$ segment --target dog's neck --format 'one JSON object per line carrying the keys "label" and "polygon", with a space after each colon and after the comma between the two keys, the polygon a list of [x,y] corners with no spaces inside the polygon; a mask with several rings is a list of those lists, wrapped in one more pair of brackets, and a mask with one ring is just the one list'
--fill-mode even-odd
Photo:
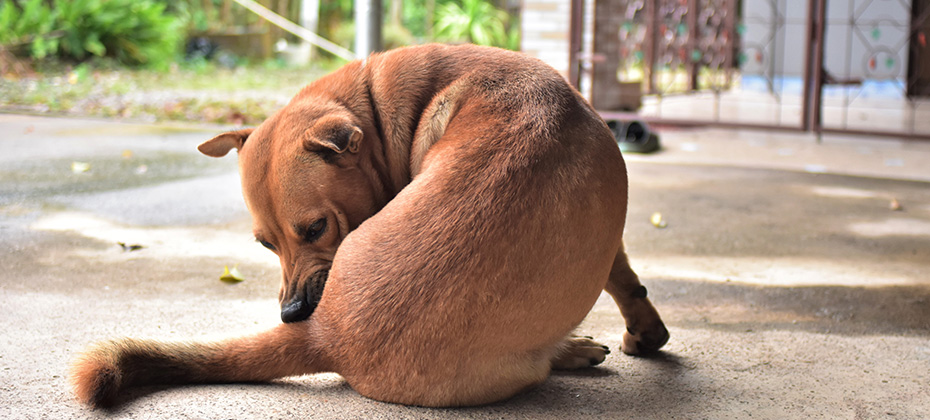
{"label": "dog's neck", "polygon": [[[358,119],[370,148],[370,169],[383,185],[388,199],[392,198],[420,172],[428,150],[444,133],[445,125],[455,112],[460,91],[451,86],[471,69],[466,66],[452,66],[448,63],[460,58],[452,55],[446,46],[432,45],[425,61],[422,57],[404,59],[405,49],[393,50],[393,60],[385,60],[381,54],[372,54],[365,63],[355,61],[310,85],[309,90],[344,106]],[[422,55],[422,48],[417,54]]]}

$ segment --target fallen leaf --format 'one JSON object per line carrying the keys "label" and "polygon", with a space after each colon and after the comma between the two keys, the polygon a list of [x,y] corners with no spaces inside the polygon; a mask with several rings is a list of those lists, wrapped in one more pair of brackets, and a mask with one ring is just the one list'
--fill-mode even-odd
{"label": "fallen leaf", "polygon": [[71,171],[74,173],[82,173],[86,172],[90,170],[91,166],[89,163],[83,162],[74,161],[71,165]]}
{"label": "fallen leaf", "polygon": [[231,270],[228,266],[224,266],[224,273],[220,276],[220,280],[228,283],[236,283],[241,282],[245,280],[244,278],[235,265]]}
{"label": "fallen leaf", "polygon": [[122,157],[125,159],[130,159],[133,157],[133,153],[132,150],[127,149],[123,151],[122,152]]}
{"label": "fallen leaf", "polygon": [[124,252],[128,252],[140,250],[140,249],[144,248],[144,246],[137,244],[131,244],[127,245],[126,243],[122,242],[117,242],[121,247]]}
{"label": "fallen leaf", "polygon": [[667,225],[666,221],[663,218],[661,213],[657,212],[656,212],[651,215],[650,221],[653,225],[654,226],[658,228],[665,228]]}
{"label": "fallen leaf", "polygon": [[893,211],[903,211],[903,207],[900,203],[896,198],[892,198],[892,199],[889,205],[889,209]]}

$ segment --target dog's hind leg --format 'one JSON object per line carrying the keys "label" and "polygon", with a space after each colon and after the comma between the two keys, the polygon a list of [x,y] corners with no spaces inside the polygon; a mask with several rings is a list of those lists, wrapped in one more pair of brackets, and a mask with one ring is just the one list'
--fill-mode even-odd
{"label": "dog's hind leg", "polygon": [[610,352],[608,347],[595,341],[590,337],[568,336],[559,346],[556,354],[552,361],[552,369],[561,370],[577,369],[594,366],[602,363]]}
{"label": "dog's hind leg", "polygon": [[258,382],[288,376],[325,371],[326,367],[319,346],[311,342],[308,323],[280,324],[271,330],[253,336],[214,343],[170,343],[146,340],[124,339],[101,343],[78,357],[73,364],[70,378],[77,398],[82,402],[95,407],[112,405],[125,388],[147,385],[202,383]]}
{"label": "dog's hind leg", "polygon": [[640,282],[638,277],[631,268],[625,251],[621,248],[614,261],[605,290],[611,295],[619,307],[626,324],[626,330],[623,335],[622,352],[629,354],[644,354],[656,351],[668,341],[669,334],[657,311],[647,297],[646,289]]}

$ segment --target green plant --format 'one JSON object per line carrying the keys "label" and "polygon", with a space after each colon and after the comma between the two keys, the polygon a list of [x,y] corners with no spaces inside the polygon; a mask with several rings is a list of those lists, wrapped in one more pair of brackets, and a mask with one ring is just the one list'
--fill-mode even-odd
{"label": "green plant", "polygon": [[41,58],[57,50],[57,43],[51,36],[55,24],[56,14],[40,0],[27,0],[18,5],[12,0],[5,0],[0,3],[0,39],[0,45],[17,52],[25,47],[33,57]]}
{"label": "green plant", "polygon": [[75,58],[82,59],[89,53],[97,56],[112,55],[122,62],[130,64],[142,64],[165,68],[177,54],[181,40],[181,22],[175,17],[164,13],[166,5],[148,0],[54,0],[54,6],[60,15],[59,25],[65,33],[61,40],[62,52]]}
{"label": "green plant", "polygon": [[0,46],[15,51],[24,46],[28,46],[29,54],[37,59],[55,55],[82,60],[90,56],[111,56],[126,64],[137,64],[166,68],[178,53],[182,36],[180,19],[165,12],[165,4],[151,0],[37,0],[3,0],[0,4],[0,28],[10,28],[0,31]]}
{"label": "green plant", "polygon": [[521,49],[521,38],[520,21],[520,17],[510,20],[510,26],[508,33],[506,43],[503,47],[511,50],[518,51]]}
{"label": "green plant", "polygon": [[437,37],[442,40],[456,42],[464,41],[484,45],[491,45],[504,47],[508,45],[508,25],[509,15],[485,0],[463,0],[460,2],[450,2],[439,5],[436,12],[437,21],[434,29]]}

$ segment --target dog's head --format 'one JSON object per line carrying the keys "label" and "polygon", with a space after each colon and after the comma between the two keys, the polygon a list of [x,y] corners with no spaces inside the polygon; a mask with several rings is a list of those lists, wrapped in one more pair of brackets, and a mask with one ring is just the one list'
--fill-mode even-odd
{"label": "dog's head", "polygon": [[282,284],[279,296],[282,321],[287,322],[303,321],[310,316],[319,302],[337,248],[348,233],[383,206],[383,189],[363,161],[367,151],[362,130],[354,116],[341,106],[296,99],[255,129],[244,129],[222,134],[201,144],[198,149],[207,156],[222,157],[234,148],[238,149],[240,171],[244,196],[253,220],[255,240],[279,256],[283,274]]}

